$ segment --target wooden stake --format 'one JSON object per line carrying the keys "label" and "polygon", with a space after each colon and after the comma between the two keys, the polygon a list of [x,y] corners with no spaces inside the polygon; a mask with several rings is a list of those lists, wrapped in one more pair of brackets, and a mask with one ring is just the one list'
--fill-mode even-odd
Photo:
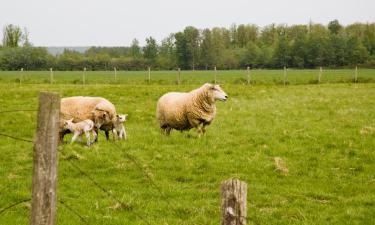
{"label": "wooden stake", "polygon": [[284,87],[286,84],[287,74],[287,70],[285,65],[284,67]]}
{"label": "wooden stake", "polygon": [[180,75],[181,71],[179,67],[178,70],[178,77],[177,84],[180,85]]}
{"label": "wooden stake", "polygon": [[86,68],[85,66],[84,69],[82,76],[82,83],[85,84]]}
{"label": "wooden stake", "polygon": [[247,66],[247,84],[250,85],[251,83],[251,79],[250,68],[251,67]]}
{"label": "wooden stake", "polygon": [[114,69],[114,81],[117,82],[117,70],[115,66]]}
{"label": "wooden stake", "polygon": [[229,179],[231,180],[224,181],[221,185],[221,225],[246,225],[247,209],[247,184],[237,179]]}
{"label": "wooden stake", "polygon": [[50,68],[50,84],[53,84],[53,79],[54,81],[53,76],[53,70],[54,69]]}
{"label": "wooden stake", "polygon": [[151,81],[151,72],[149,71],[151,71],[149,66],[148,69],[148,82],[150,85]]}
{"label": "wooden stake", "polygon": [[23,78],[23,73],[24,69],[22,67],[21,69],[19,82],[21,85]]}
{"label": "wooden stake", "polygon": [[356,64],[354,78],[354,82],[357,83],[358,77],[358,67]]}
{"label": "wooden stake", "polygon": [[318,83],[321,83],[321,79],[323,71],[322,67],[320,67],[318,79]]}
{"label": "wooden stake", "polygon": [[217,69],[215,65],[214,70],[214,82],[216,85],[217,81]]}
{"label": "wooden stake", "polygon": [[34,146],[33,165],[32,190],[31,213],[30,225],[54,225],[56,222],[56,201],[57,197],[56,193],[57,179],[57,149],[59,138],[59,122],[60,100],[59,93],[41,92],[39,96],[39,106],[37,122],[37,128]]}

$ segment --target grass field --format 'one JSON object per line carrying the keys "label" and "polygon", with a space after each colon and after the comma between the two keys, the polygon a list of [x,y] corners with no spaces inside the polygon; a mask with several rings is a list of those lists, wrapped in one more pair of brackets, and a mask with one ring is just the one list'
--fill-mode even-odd
{"label": "grass field", "polygon": [[[113,71],[87,71],[85,77],[85,84],[148,84],[148,71],[118,71],[116,81],[115,80]],[[50,83],[50,71],[0,71],[0,83],[18,83],[31,84],[37,84]],[[284,74],[283,70],[251,70],[250,77],[251,84],[284,84]],[[314,84],[318,83],[319,70],[300,70],[288,69],[286,80],[286,84]],[[346,70],[323,70],[321,77],[321,83],[349,83],[353,82],[355,70],[344,69]],[[215,71],[181,71],[180,75],[182,84],[200,84],[206,82],[213,82]],[[223,84],[247,84],[247,72],[244,70],[223,70],[217,72],[217,82]],[[81,84],[83,71],[53,71],[53,81],[57,84]],[[178,75],[177,71],[151,71],[151,84],[166,85],[171,85],[176,84]],[[358,69],[358,83],[375,83],[375,69]]]}
{"label": "grass field", "polygon": [[[197,87],[213,74],[198,71],[203,77],[193,74],[181,86],[174,85],[175,74],[170,71],[168,79],[159,74],[161,81],[146,85],[147,72],[120,73],[121,84],[108,84],[107,79],[101,80],[100,72],[88,72],[89,85],[72,84],[72,80],[79,79],[80,72],[62,73],[57,84],[34,84],[48,77],[48,72],[28,72],[28,83],[19,85],[15,80],[18,72],[0,72],[0,111],[23,109],[37,109],[39,91],[57,91],[62,96],[84,95],[105,97],[114,103],[118,112],[130,114],[127,124],[128,141],[115,143],[104,141],[104,134],[100,133],[99,142],[89,149],[81,143],[60,145],[58,176],[58,225],[85,224],[67,206],[80,214],[88,223],[97,225],[146,224],[143,219],[153,224],[181,224],[185,225],[220,224],[220,183],[229,178],[238,178],[248,183],[248,224],[375,224],[375,83],[350,84],[350,71],[345,70],[336,77],[345,76],[348,82],[341,83],[307,84],[313,77],[313,71],[300,71],[302,78],[294,71],[296,80],[302,79],[301,85],[269,85],[278,76],[282,79],[282,71],[267,71],[269,81],[248,87],[237,82],[243,71],[227,71],[218,79],[229,96],[229,102],[217,102],[218,112],[216,118],[208,128],[205,136],[198,139],[195,130],[182,133],[174,131],[170,137],[161,136],[154,116],[156,101],[164,93],[170,91],[188,91]],[[14,202],[31,197],[32,144],[0,136],[0,210]],[[0,133],[32,140],[36,127],[36,111],[0,113]],[[28,224],[30,213],[30,203],[25,202],[0,214],[0,225]],[[77,165],[114,196],[127,204],[121,207],[71,165]],[[375,79],[374,70],[360,70],[359,76]],[[285,163],[285,173],[275,165],[275,157],[280,157]],[[151,177],[153,181],[162,190],[162,196],[145,174]],[[139,165],[128,159],[128,155],[134,156]],[[312,78],[302,77],[303,73],[310,74]],[[102,72],[109,77],[111,72]],[[290,83],[294,80],[290,74]]]}

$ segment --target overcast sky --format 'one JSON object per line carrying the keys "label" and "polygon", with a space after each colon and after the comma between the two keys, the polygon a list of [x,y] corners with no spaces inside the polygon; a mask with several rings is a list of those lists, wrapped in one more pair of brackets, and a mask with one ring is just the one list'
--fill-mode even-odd
{"label": "overcast sky", "polygon": [[[307,24],[310,20],[315,23],[321,23],[325,24],[334,19],[338,19],[340,23],[345,25],[356,22],[375,22],[375,0],[262,0],[258,1],[242,0],[148,0],[6,0],[0,4],[0,26],[2,27],[7,24],[15,24],[28,29],[31,42],[36,46],[128,46],[135,37],[143,44],[146,37],[152,36],[159,42],[171,33],[183,30],[187,26],[194,26],[198,28],[228,27],[232,24],[255,24],[261,26],[273,23],[300,24]],[[2,28],[0,32],[2,40]]]}

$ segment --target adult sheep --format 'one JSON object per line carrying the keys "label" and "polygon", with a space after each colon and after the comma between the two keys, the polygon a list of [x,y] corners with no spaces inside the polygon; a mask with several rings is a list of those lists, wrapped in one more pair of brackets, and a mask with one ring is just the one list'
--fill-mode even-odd
{"label": "adult sheep", "polygon": [[169,135],[171,130],[171,129],[182,130],[188,130],[192,128],[197,128],[198,134],[200,137],[205,131],[205,126],[209,125],[215,117],[216,111],[215,103],[217,100],[226,101],[228,97],[226,93],[217,85],[207,83],[199,88],[187,93],[175,92],[171,92],[164,95],[158,100],[157,106],[156,117],[159,122],[162,133]]}
{"label": "adult sheep", "polygon": [[[72,97],[61,98],[60,114],[60,141],[63,141],[64,135],[69,132],[63,128],[64,126],[64,121],[68,120],[73,119],[73,122],[79,122],[84,120],[89,119],[93,121],[95,125],[95,131],[103,126],[113,126],[113,121],[116,117],[116,111],[115,107],[111,102],[104,98],[100,97],[93,97],[77,96]],[[107,130],[106,133],[107,136]]]}

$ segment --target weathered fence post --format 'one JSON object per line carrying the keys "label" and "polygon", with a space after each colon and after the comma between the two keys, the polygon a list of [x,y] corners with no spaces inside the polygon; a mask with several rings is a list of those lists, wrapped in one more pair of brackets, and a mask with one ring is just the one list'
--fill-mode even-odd
{"label": "weathered fence post", "polygon": [[285,65],[284,68],[284,83],[283,81],[285,87],[286,84],[287,76],[287,70]]}
{"label": "weathered fence post", "polygon": [[31,214],[30,225],[55,225],[56,221],[56,207],[57,165],[57,149],[59,137],[58,133],[59,123],[60,99],[59,95],[57,93],[41,92],[39,96],[39,106],[37,122],[37,130],[34,145],[33,166],[32,189]]}
{"label": "weathered fence post", "polygon": [[117,69],[118,68],[114,67],[114,81],[117,82]]}
{"label": "weathered fence post", "polygon": [[82,83],[85,84],[86,68],[85,66],[83,71],[82,78]]}
{"label": "weathered fence post", "polygon": [[320,67],[318,79],[318,83],[321,83],[321,79],[323,71],[322,67]]}
{"label": "weathered fence post", "polygon": [[354,83],[357,83],[358,77],[358,67],[357,64],[355,68],[354,79]]}
{"label": "weathered fence post", "polygon": [[22,83],[23,77],[23,73],[24,69],[22,67],[21,69],[19,81],[20,85]]}
{"label": "weathered fence post", "polygon": [[251,67],[247,66],[247,83],[248,85],[251,84],[251,79],[250,68]]}
{"label": "weathered fence post", "polygon": [[214,82],[216,85],[217,81],[217,69],[215,65],[214,70]]}
{"label": "weathered fence post", "polygon": [[50,68],[50,84],[53,84],[53,70],[54,69]]}
{"label": "weathered fence post", "polygon": [[247,184],[237,179],[230,179],[225,181],[221,185],[221,225],[246,225],[247,209]]}
{"label": "weathered fence post", "polygon": [[149,66],[148,68],[148,82],[150,85],[151,81],[151,70]]}
{"label": "weathered fence post", "polygon": [[181,74],[181,70],[182,69],[178,68],[178,75],[177,80],[177,84],[180,85],[181,80],[180,79],[180,75],[181,77],[180,72]]}

